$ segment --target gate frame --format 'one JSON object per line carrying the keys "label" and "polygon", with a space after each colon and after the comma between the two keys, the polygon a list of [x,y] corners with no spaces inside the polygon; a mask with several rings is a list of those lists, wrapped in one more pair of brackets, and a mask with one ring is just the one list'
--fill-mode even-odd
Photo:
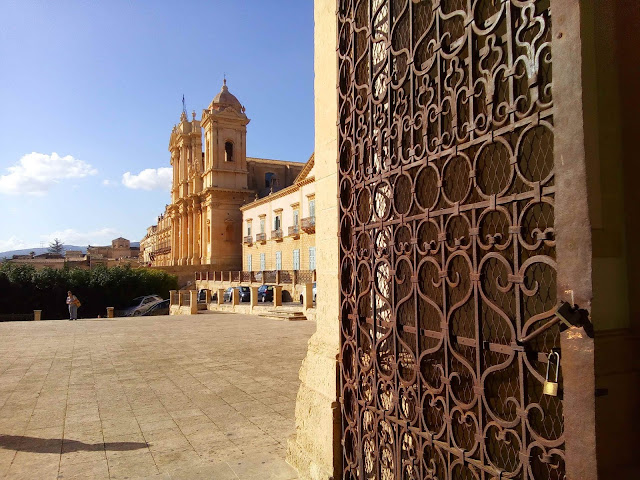
{"label": "gate frame", "polygon": [[[290,440],[287,461],[298,469],[301,479],[316,479],[341,478],[341,445],[340,410],[338,406],[337,357],[339,351],[338,294],[338,272],[337,169],[338,149],[336,128],[338,75],[336,52],[337,46],[337,17],[336,0],[314,0],[315,136],[316,179],[323,192],[317,214],[317,221],[323,234],[323,248],[318,260],[318,302],[317,331],[310,341],[308,352],[300,372],[301,385],[296,405],[296,435]],[[587,182],[583,121],[581,8],[579,0],[551,0],[554,20],[552,26],[552,52],[554,60],[554,152],[556,182],[564,188],[558,188],[555,195],[556,250],[558,299],[572,301],[589,311],[592,297],[591,266],[591,234],[587,203]],[[565,463],[568,480],[593,480],[597,479],[595,440],[594,357],[593,340],[585,336],[581,328],[571,328],[561,335],[564,393]]]}
{"label": "gate frame", "polygon": [[[583,86],[581,16],[580,0],[551,0],[551,8],[553,13],[551,46],[554,70],[553,77],[554,105],[554,164],[557,189],[555,193],[555,213],[557,280],[557,299],[578,305],[590,313],[592,298],[592,257],[591,224],[589,217],[583,112]],[[597,480],[595,414],[595,389],[594,340],[588,337],[581,327],[572,327],[561,334],[562,362],[564,393],[563,401],[565,448],[566,479]]]}

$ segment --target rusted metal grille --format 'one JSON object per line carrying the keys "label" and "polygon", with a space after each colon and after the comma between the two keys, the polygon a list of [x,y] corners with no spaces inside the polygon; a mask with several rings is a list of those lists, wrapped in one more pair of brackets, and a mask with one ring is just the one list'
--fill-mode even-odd
{"label": "rusted metal grille", "polygon": [[549,1],[505,0],[338,0],[338,125],[339,147],[341,329],[340,384],[344,479],[565,479],[562,398],[542,394],[548,352],[560,345],[557,325],[525,343],[518,341],[553,317],[556,301],[551,23]]}

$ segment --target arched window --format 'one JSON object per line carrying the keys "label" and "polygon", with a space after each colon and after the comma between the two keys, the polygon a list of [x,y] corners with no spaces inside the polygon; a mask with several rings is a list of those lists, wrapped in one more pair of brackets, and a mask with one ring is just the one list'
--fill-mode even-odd
{"label": "arched window", "polygon": [[276,175],[275,173],[271,172],[267,172],[265,175],[265,188],[269,188],[273,185],[275,185]]}
{"label": "arched window", "polygon": [[225,142],[225,161],[230,162],[234,161],[233,156],[233,143],[229,141]]}

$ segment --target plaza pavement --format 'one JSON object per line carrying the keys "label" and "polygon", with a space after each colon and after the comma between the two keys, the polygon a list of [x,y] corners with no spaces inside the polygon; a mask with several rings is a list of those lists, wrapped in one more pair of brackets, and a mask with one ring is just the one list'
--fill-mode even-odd
{"label": "plaza pavement", "polygon": [[299,383],[298,373],[311,334],[315,331],[315,322],[287,322],[246,315],[217,313],[199,315],[85,320],[0,323],[0,478],[37,480],[58,479],[297,479],[296,471],[285,463],[286,439],[293,433],[295,400]]}

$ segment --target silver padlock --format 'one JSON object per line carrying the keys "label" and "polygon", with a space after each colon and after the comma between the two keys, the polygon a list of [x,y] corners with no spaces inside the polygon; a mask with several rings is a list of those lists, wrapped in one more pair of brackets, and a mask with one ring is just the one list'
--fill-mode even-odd
{"label": "silver padlock", "polygon": [[[543,390],[543,394],[551,396],[557,396],[558,392],[558,382],[560,362],[560,356],[558,352],[551,352],[548,357],[548,361],[545,380]],[[555,380],[551,381],[549,377],[551,363],[554,356],[556,360],[555,373]]]}

